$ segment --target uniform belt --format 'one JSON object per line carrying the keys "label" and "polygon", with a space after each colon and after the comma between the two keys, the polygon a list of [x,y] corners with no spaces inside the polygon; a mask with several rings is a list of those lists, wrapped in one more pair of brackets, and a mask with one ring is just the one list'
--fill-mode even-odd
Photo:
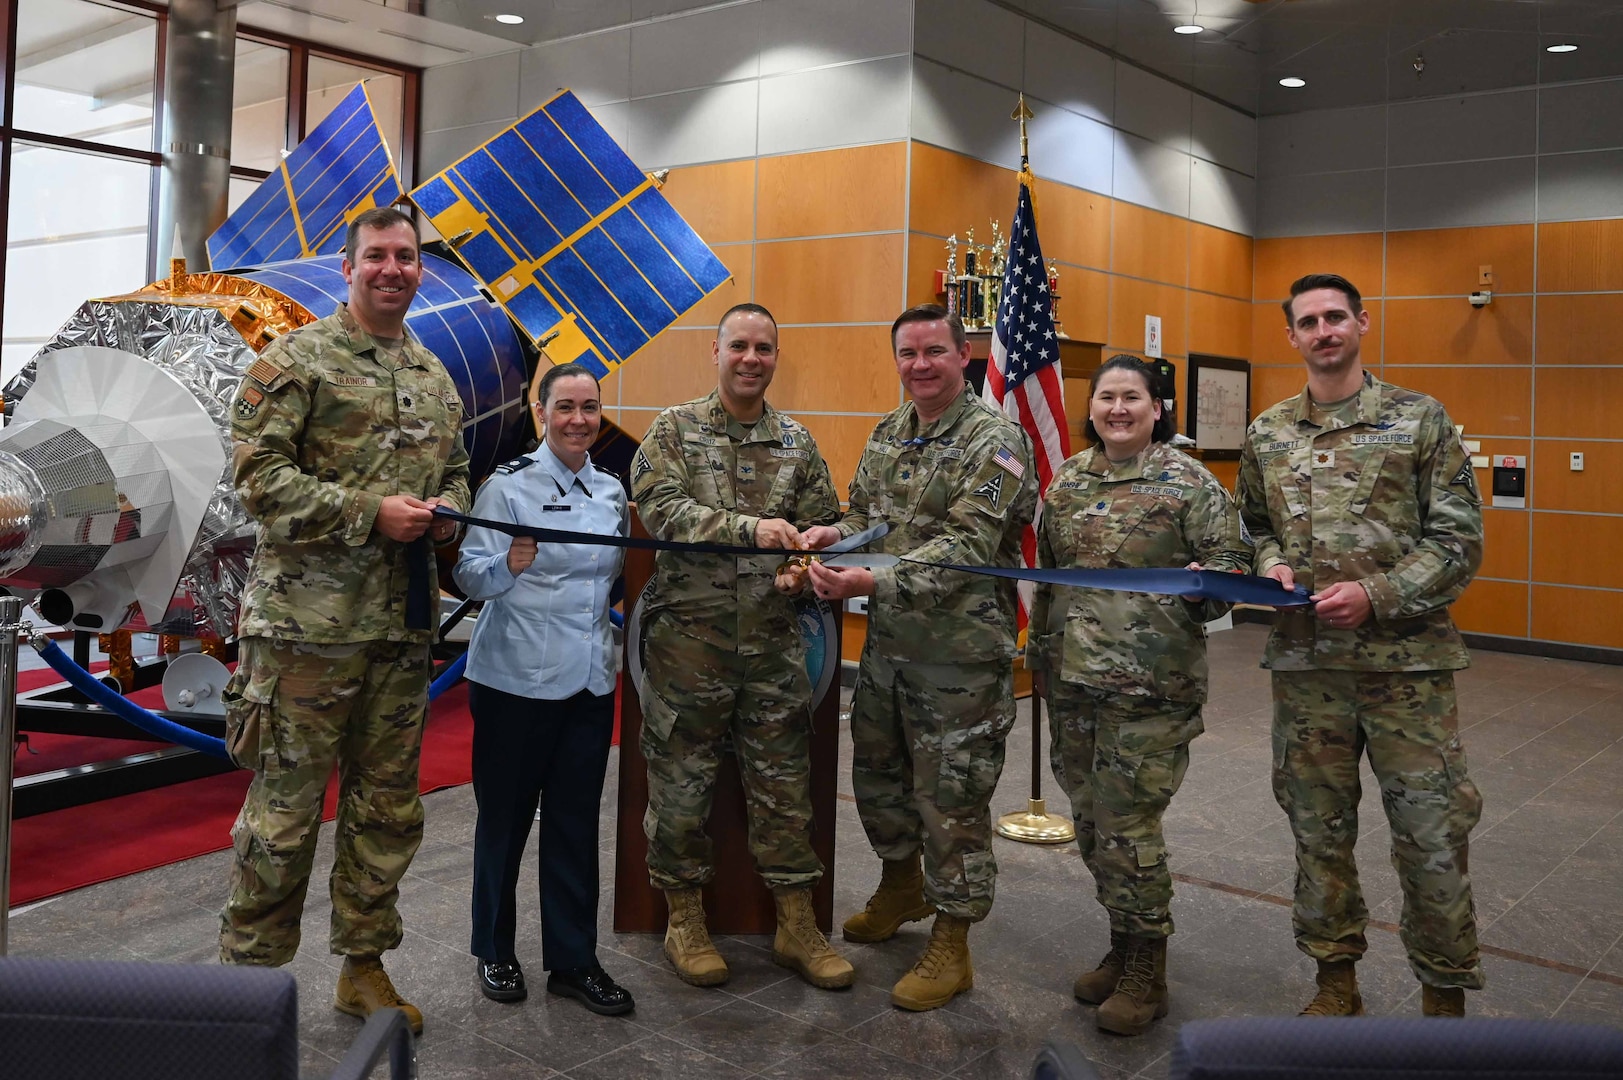
{"label": "uniform belt", "polygon": [[[1301,606],[1310,603],[1308,590],[1300,586],[1288,591],[1275,579],[1215,571],[1175,569],[1061,569],[986,567],[930,562],[900,556],[898,561],[966,573],[1062,586],[1199,597],[1223,602],[1275,607]],[[472,517],[438,506],[433,513],[453,520],[515,536],[533,537],[537,542],[605,546],[633,549],[750,557],[759,556],[784,557],[785,550],[703,543],[688,543],[606,534],[572,532]]]}

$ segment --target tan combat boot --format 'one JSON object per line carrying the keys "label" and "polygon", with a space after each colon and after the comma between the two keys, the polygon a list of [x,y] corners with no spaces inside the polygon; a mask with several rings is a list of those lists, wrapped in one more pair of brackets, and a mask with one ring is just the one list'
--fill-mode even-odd
{"label": "tan combat boot", "polygon": [[1096,1025],[1100,1030],[1130,1036],[1142,1034],[1153,1021],[1167,1015],[1169,1002],[1166,980],[1166,938],[1127,937],[1125,943],[1122,975],[1113,992],[1100,1006],[1096,1015]]}
{"label": "tan combat boot", "polygon": [[845,940],[863,944],[882,942],[893,936],[904,923],[921,920],[933,914],[934,910],[924,897],[921,855],[916,852],[906,859],[882,861],[882,875],[880,884],[863,911],[854,915],[845,921],[842,932]]}
{"label": "tan combat boot", "polygon": [[915,966],[894,985],[891,998],[894,1005],[912,1011],[924,1011],[940,1007],[951,1001],[957,994],[973,987],[973,970],[967,939],[970,920],[938,912],[924,953]]}
{"label": "tan combat boot", "polygon": [[1089,1004],[1099,1005],[1111,996],[1123,974],[1127,935],[1112,931],[1110,949],[1094,970],[1080,974],[1073,986],[1073,994],[1076,999]]}
{"label": "tan combat boot", "polygon": [[1440,988],[1422,984],[1422,1012],[1424,1016],[1455,1017],[1465,1017],[1464,989],[1459,987]]}
{"label": "tan combat boot", "polygon": [[352,956],[345,959],[337,985],[334,1004],[339,1011],[365,1019],[380,1008],[392,1007],[403,1011],[414,1034],[421,1035],[423,1030],[423,1018],[419,1009],[403,1000],[393,986],[379,959]]}
{"label": "tan combat boot", "polygon": [[697,888],[665,890],[669,913],[664,951],[681,979],[693,986],[714,986],[725,982],[729,976],[727,965],[714,946],[706,928],[701,889]]}
{"label": "tan combat boot", "polygon": [[797,971],[802,978],[813,986],[825,989],[847,988],[854,982],[854,970],[851,964],[836,952],[817,926],[810,889],[802,887],[779,887],[773,889],[777,914],[777,928],[773,948],[774,963]]}
{"label": "tan combat boot", "polygon": [[1330,962],[1319,960],[1316,980],[1319,988],[1315,996],[1299,1015],[1304,1016],[1358,1016],[1365,1014],[1357,985],[1354,961]]}

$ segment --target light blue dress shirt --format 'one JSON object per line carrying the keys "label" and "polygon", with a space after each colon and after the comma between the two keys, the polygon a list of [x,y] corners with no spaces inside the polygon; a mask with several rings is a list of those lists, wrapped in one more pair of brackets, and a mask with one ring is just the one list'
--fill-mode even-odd
{"label": "light blue dress shirt", "polygon": [[[494,530],[470,526],[462,545],[453,578],[469,599],[485,601],[472,632],[466,676],[470,680],[515,695],[544,700],[564,700],[585,689],[598,696],[613,692],[618,666],[609,616],[609,591],[623,564],[622,548],[540,543],[535,561],[516,577],[508,570],[506,558],[512,538]],[[545,444],[523,457],[534,463],[515,468],[517,461],[502,466],[479,488],[472,516],[569,531],[629,535],[629,512],[623,488],[615,476],[587,462],[578,473],[570,471]]]}

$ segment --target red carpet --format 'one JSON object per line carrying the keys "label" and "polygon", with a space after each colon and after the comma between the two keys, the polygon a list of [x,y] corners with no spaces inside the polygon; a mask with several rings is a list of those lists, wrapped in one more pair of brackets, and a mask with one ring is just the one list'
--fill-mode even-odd
{"label": "red carpet", "polygon": [[[228,847],[230,831],[252,776],[239,771],[17,820],[12,827],[11,902],[13,906]],[[421,766],[421,790],[425,793],[470,782],[472,722],[467,710],[467,684],[463,682],[434,701],[424,736]],[[30,742],[40,755],[17,754],[18,775],[117,756],[134,750],[149,749],[155,744],[31,734]],[[22,690],[56,681],[53,673],[26,673],[18,679]],[[131,696],[148,708],[161,704],[161,690],[155,687]],[[336,781],[329,786],[323,820],[334,818]],[[56,763],[33,767],[42,759]],[[159,701],[146,699],[156,692]]]}
{"label": "red carpet", "polygon": [[[12,825],[11,902],[13,906],[229,847],[229,831],[242,804],[251,774],[239,771],[18,820]],[[463,681],[433,702],[422,745],[420,787],[426,793],[471,782],[472,720],[467,708],[468,684]],[[156,746],[150,742],[30,734],[30,747],[38,753],[19,752],[14,760],[17,776],[126,755]],[[53,671],[21,672],[20,693],[59,681]],[[162,708],[161,688],[152,687],[130,696],[146,708]],[[328,787],[324,821],[335,816],[336,778]],[[619,713],[617,700],[614,742],[619,740]]]}

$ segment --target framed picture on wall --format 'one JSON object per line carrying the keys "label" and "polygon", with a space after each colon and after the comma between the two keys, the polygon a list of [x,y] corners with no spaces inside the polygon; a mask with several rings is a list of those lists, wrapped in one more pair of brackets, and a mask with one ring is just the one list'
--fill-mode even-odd
{"label": "framed picture on wall", "polygon": [[1249,361],[1193,354],[1189,358],[1187,434],[1194,439],[1202,457],[1215,460],[1238,460],[1242,450],[1249,418],[1249,396],[1250,366]]}

